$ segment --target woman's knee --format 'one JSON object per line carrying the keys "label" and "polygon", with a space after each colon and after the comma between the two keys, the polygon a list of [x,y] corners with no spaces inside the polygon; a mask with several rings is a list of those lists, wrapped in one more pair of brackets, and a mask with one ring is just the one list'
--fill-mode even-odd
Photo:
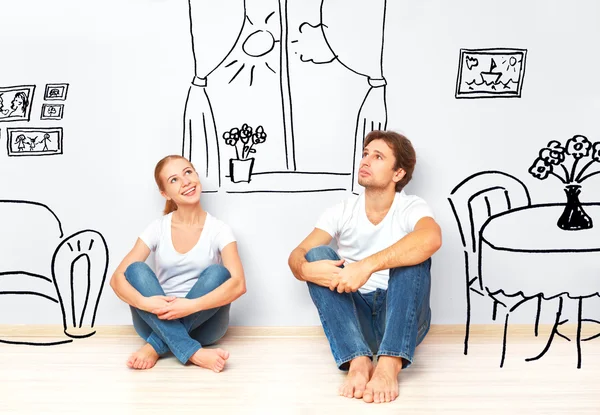
{"label": "woman's knee", "polygon": [[125,274],[126,279],[132,286],[136,287],[143,281],[147,280],[148,276],[153,274],[152,269],[144,262],[134,262],[127,267]]}
{"label": "woman's knee", "polygon": [[321,260],[336,260],[340,259],[337,253],[329,246],[325,245],[321,245],[313,248],[308,251],[305,257],[308,262],[313,262]]}
{"label": "woman's knee", "polygon": [[201,277],[203,283],[208,289],[212,290],[218,287],[231,278],[231,274],[227,268],[220,264],[213,264],[208,267],[202,272]]}

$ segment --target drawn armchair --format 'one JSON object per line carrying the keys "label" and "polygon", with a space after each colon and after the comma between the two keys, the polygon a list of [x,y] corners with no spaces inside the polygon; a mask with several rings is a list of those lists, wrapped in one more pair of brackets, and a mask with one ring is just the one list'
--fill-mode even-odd
{"label": "drawn armchair", "polygon": [[31,344],[57,344],[69,342],[74,338],[88,337],[94,334],[95,318],[107,272],[109,256],[106,241],[100,233],[94,230],[82,230],[65,238],[60,220],[48,206],[37,202],[17,200],[0,200],[0,253],[0,324],[55,324],[62,322],[64,333],[68,338],[60,341],[38,342],[17,342],[0,338],[0,342]]}

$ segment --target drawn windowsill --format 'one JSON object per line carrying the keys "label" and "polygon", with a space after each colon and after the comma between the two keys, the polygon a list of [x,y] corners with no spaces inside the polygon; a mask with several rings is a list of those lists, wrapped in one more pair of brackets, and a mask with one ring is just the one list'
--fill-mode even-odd
{"label": "drawn windowsill", "polygon": [[235,183],[231,182],[229,176],[226,177],[220,190],[229,193],[298,193],[311,192],[344,191],[349,190],[351,186],[351,173],[304,172],[275,172],[253,173],[250,182],[241,182]]}

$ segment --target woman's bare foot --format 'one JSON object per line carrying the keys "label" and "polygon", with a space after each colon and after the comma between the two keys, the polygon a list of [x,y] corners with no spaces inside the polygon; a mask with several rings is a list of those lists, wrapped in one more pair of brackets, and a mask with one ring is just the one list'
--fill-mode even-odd
{"label": "woman's bare foot", "polygon": [[402,368],[402,358],[390,356],[380,356],[374,373],[367,385],[363,396],[363,400],[368,403],[379,403],[390,402],[396,399],[399,394],[398,375]]}
{"label": "woman's bare foot", "polygon": [[373,366],[369,357],[365,356],[360,356],[351,361],[348,373],[346,379],[339,389],[339,394],[348,398],[362,398],[367,384],[368,383],[373,370]]}
{"label": "woman's bare foot", "polygon": [[215,349],[209,349],[201,348],[189,358],[190,362],[200,367],[209,369],[215,372],[220,372],[224,369],[226,360],[229,358],[229,352],[219,348]]}
{"label": "woman's bare foot", "polygon": [[143,370],[152,368],[156,363],[159,358],[159,356],[154,349],[149,343],[147,343],[137,351],[130,356],[127,362],[127,366],[133,369],[138,369]]}

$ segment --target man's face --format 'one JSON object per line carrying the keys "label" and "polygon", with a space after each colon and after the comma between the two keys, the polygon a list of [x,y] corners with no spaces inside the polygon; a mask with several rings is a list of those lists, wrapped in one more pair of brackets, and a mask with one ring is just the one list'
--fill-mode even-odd
{"label": "man's face", "polygon": [[358,175],[358,183],[366,188],[377,189],[381,189],[394,188],[396,183],[404,177],[405,171],[401,168],[394,171],[395,157],[392,150],[385,141],[379,139],[375,139],[366,146],[363,151],[363,157],[360,163]]}

